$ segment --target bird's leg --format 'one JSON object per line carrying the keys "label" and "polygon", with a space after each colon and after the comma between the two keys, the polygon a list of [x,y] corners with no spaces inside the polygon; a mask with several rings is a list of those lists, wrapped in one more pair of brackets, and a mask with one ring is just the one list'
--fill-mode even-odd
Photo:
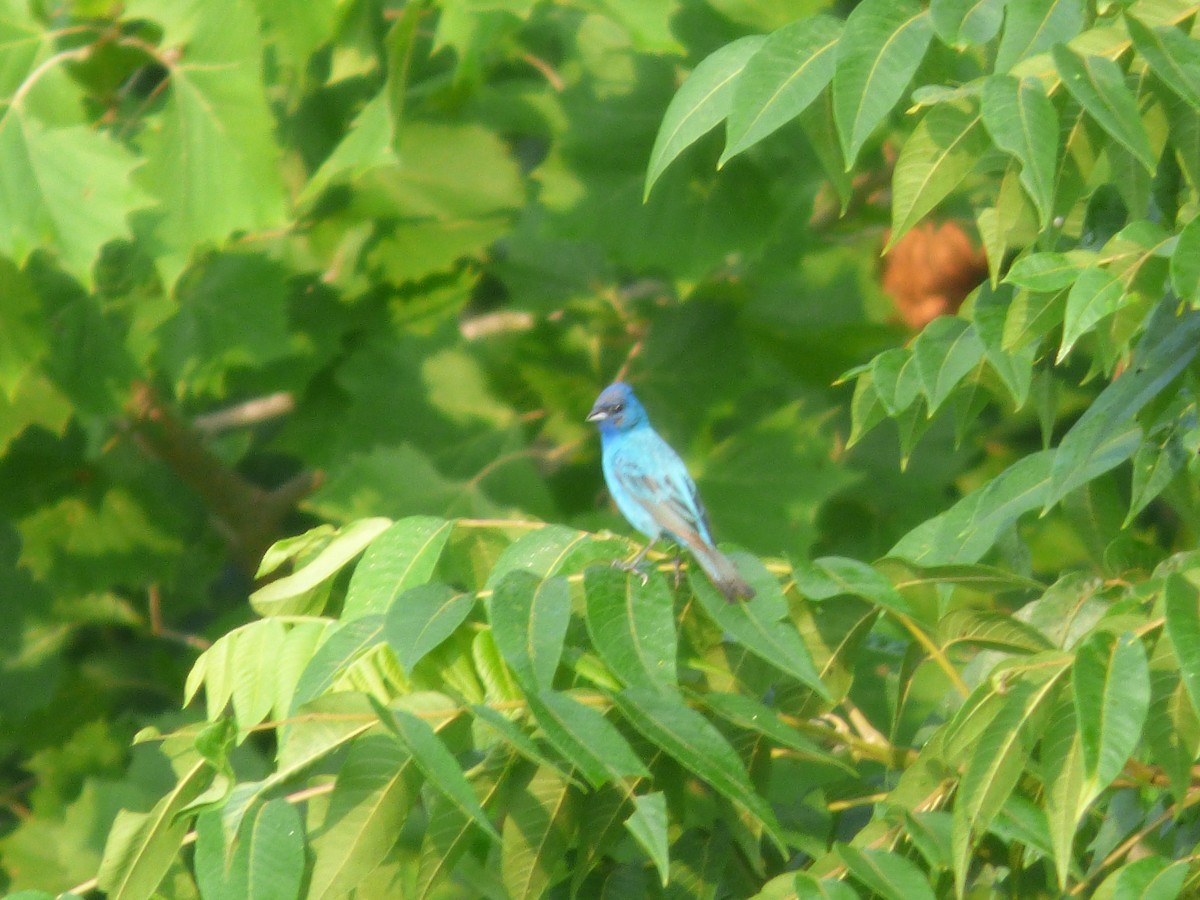
{"label": "bird's leg", "polygon": [[677,551],[673,558],[674,586],[676,590],[680,587],[683,579],[682,564],[682,557],[681,553]]}
{"label": "bird's leg", "polygon": [[640,576],[644,586],[648,581],[648,575],[640,567],[640,565],[655,542],[652,538],[630,561],[614,561],[613,566],[621,570],[629,572],[633,572]]}

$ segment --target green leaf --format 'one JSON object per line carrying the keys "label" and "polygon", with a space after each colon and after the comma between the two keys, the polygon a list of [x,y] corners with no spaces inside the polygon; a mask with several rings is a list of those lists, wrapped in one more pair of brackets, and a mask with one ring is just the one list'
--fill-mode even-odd
{"label": "green leaf", "polygon": [[1086,771],[1093,794],[1110,784],[1121,772],[1127,760],[1139,743],[1148,713],[1150,697],[1150,675],[1145,651],[1139,639],[1131,634],[1118,637],[1102,632],[1093,635],[1078,648],[1072,675],[1077,720]]}
{"label": "green leaf", "polygon": [[649,772],[620,732],[599,712],[572,699],[569,695],[547,691],[527,696],[530,709],[550,744],[554,746],[567,762],[576,767],[593,786],[598,788],[611,781],[620,784],[627,776],[646,777]]}
{"label": "green leaf", "polygon": [[397,598],[411,588],[430,581],[454,524],[441,518],[417,516],[403,519],[393,524],[372,541],[356,567],[350,581],[341,617],[345,621],[364,615],[383,613],[392,608]]}
{"label": "green leaf", "polygon": [[576,837],[578,813],[578,796],[568,781],[551,768],[538,769],[528,784],[516,791],[509,802],[503,827],[500,857],[500,872],[505,896],[517,900],[534,900],[543,896],[549,887],[562,878],[566,870],[568,852]]}
{"label": "green leaf", "polygon": [[46,246],[58,255],[63,268],[88,287],[93,283],[92,267],[104,243],[130,235],[127,218],[133,210],[147,205],[149,198],[131,184],[131,174],[137,163],[126,149],[90,127],[50,128],[28,114],[17,101],[12,103],[0,115],[0,155],[6,163],[0,169],[0,217],[6,224],[0,236],[0,251],[21,265],[33,251]]}
{"label": "green leaf", "polygon": [[716,790],[757,818],[774,842],[782,849],[786,842],[770,807],[755,790],[738,755],[721,734],[701,714],[690,708],[676,695],[654,689],[628,688],[614,695],[613,701],[628,723],[650,741],[660,747],[686,769],[710,784]]}
{"label": "green leaf", "polygon": [[1200,51],[1193,38],[1174,26],[1147,27],[1134,15],[1125,15],[1123,19],[1135,48],[1145,59],[1156,76],[1171,90],[1194,109],[1200,110]]}
{"label": "green leaf", "polygon": [[1092,895],[1093,900],[1175,900],[1181,895],[1188,876],[1188,864],[1182,860],[1172,862],[1159,856],[1152,855],[1141,858],[1122,866],[1106,878]]}
{"label": "green leaf", "polygon": [[932,36],[929,14],[912,0],[865,0],[852,9],[838,45],[836,69],[833,80],[833,98],[835,118],[847,168],[854,164],[863,145],[903,96],[912,77],[919,67]]}
{"label": "green leaf", "polygon": [[819,879],[805,872],[798,872],[794,876],[790,875],[785,878],[785,882],[791,882],[788,886],[794,893],[796,900],[861,900],[859,894],[848,884],[843,881],[830,878]]}
{"label": "green leaf", "polygon": [[1005,276],[1005,282],[1033,291],[1042,292],[1057,291],[1071,286],[1090,260],[1095,258],[1095,254],[1075,251],[1069,253],[1049,252],[1035,252],[1024,255],[1015,261]]}
{"label": "green leaf", "polygon": [[654,184],[667,166],[688,147],[729,115],[737,81],[749,61],[767,40],[761,36],[747,36],[725,45],[702,61],[689,76],[672,99],[665,112],[650,156],[642,198],[647,199]]}
{"label": "green leaf", "polygon": [[1081,336],[1093,329],[1096,324],[1118,311],[1126,299],[1125,284],[1119,277],[1106,269],[1090,266],[1079,273],[1067,296],[1063,325],[1063,334],[1055,363],[1061,363]]}
{"label": "green leaf", "polygon": [[1148,330],[1137,348],[1132,365],[1105,388],[1063,438],[1054,459],[1050,482],[1043,506],[1047,510],[1069,492],[1132,456],[1142,441],[1141,430],[1133,419],[1140,409],[1155,398],[1190,362],[1200,348],[1200,314],[1190,313],[1176,317],[1168,304],[1158,311],[1160,325],[1157,332]]}
{"label": "green leaf", "polygon": [[835,850],[845,863],[852,875],[872,891],[889,900],[934,900],[935,895],[929,885],[926,875],[911,861],[899,855],[882,850],[865,848],[861,849],[840,842]]}
{"label": "green leaf", "polygon": [[584,532],[558,525],[549,525],[527,533],[507,547],[496,561],[487,578],[486,587],[495,589],[508,573],[518,570],[544,578],[557,573],[564,564],[587,550],[590,545],[603,543]]}
{"label": "green leaf", "polygon": [[928,406],[928,415],[932,416],[962,380],[978,366],[984,355],[985,349],[973,324],[957,317],[941,316],[928,324],[914,342],[912,350],[913,359]]}
{"label": "green leaf", "polygon": [[[411,673],[417,663],[454,633],[470,614],[475,604],[475,596],[470,593],[460,593],[443,584],[424,584],[406,591],[394,599],[385,617],[383,632],[384,638],[395,653],[406,673]],[[365,619],[378,619],[377,615]]]}
{"label": "green leaf", "polygon": [[1037,347],[1042,338],[1062,322],[1065,310],[1066,291],[1045,292],[1022,289],[1016,293],[1010,305],[1004,326],[1001,346],[1004,351],[1014,352],[1031,347]]}
{"label": "green leaf", "polygon": [[1056,45],[1052,50],[1054,61],[1066,89],[1108,135],[1132,154],[1150,174],[1155,173],[1156,161],[1147,135],[1140,118],[1136,99],[1125,84],[1124,75],[1117,63],[1105,57],[1097,56],[1082,56],[1063,45]]}
{"label": "green leaf", "polygon": [[656,573],[644,584],[638,574],[622,572],[608,567],[591,567],[585,573],[587,625],[594,647],[615,675],[629,686],[674,687],[677,681],[676,666],[677,639],[675,629],[673,597],[663,578]]}
{"label": "green leaf", "polygon": [[777,712],[755,699],[742,694],[708,693],[703,696],[703,703],[716,714],[737,727],[762,735],[779,746],[788,748],[803,757],[812,761],[841,768],[849,774],[852,770],[845,762],[829,753],[795,729],[781,721]]}
{"label": "green leaf", "polygon": [[48,353],[49,345],[45,331],[46,324],[39,299],[31,283],[10,260],[0,258],[0,294],[6,299],[0,310],[0,392],[10,402],[17,398],[23,381],[34,365]]}
{"label": "green leaf", "polygon": [[230,869],[238,875],[234,884],[230,884],[228,896],[243,896],[257,900],[293,900],[300,895],[300,886],[305,874],[305,853],[304,826],[295,807],[281,797],[255,807],[242,822]]}
{"label": "green leaf", "polygon": [[820,14],[797,20],[773,32],[751,57],[736,82],[728,115],[726,147],[719,161],[719,166],[769,135],[804,111],[822,92],[833,77],[837,42],[842,30],[842,21],[827,15]]}
{"label": "green leaf", "polygon": [[666,797],[662,792],[634,796],[635,810],[625,822],[625,826],[654,863],[659,873],[662,885],[666,887],[668,883],[670,863],[669,857],[668,820]]}
{"label": "green leaf", "polygon": [[306,204],[314,200],[329,186],[341,181],[354,180],[373,168],[398,164],[399,160],[394,151],[394,122],[386,86],[359,111],[346,134],[309,180],[300,195],[299,203]]}
{"label": "green leaf", "polygon": [[1078,825],[1090,801],[1080,736],[1070,707],[1059,704],[1048,717],[1047,732],[1042,741],[1040,754],[1043,765],[1043,787],[1046,793],[1046,810],[1059,886],[1065,887],[1073,860],[1072,849]]}
{"label": "green leaf", "polygon": [[510,572],[501,580],[488,604],[492,633],[501,654],[512,670],[514,675],[527,691],[550,690],[562,655],[571,610],[567,580],[559,575],[542,580],[524,571],[516,570]]}
{"label": "green leaf", "polygon": [[979,164],[990,146],[977,103],[970,100],[937,104],[922,117],[913,132],[904,142],[893,173],[892,230],[887,247],[892,247],[915,225],[956,189]]}
{"label": "green leaf", "polygon": [[419,778],[411,756],[393,736],[381,733],[364,736],[355,741],[339,771],[324,819],[309,844],[314,860],[307,896],[316,900],[332,900],[353,889],[383,860],[394,845],[418,795]]}
{"label": "green leaf", "polygon": [[1049,50],[1056,44],[1070,40],[1084,27],[1086,11],[1083,0],[1009,0],[1005,5],[1005,28],[997,53],[994,72],[1007,72],[1018,62]]}
{"label": "green leaf", "polygon": [[825,600],[841,595],[859,596],[869,602],[901,615],[912,616],[912,611],[902,596],[884,574],[875,568],[858,560],[841,557],[821,557],[810,562],[798,561],[793,567],[793,577],[800,592],[807,597],[816,600]]}
{"label": "green leaf", "polygon": [[1008,799],[1025,768],[1034,742],[1027,733],[1031,717],[1036,715],[1057,681],[1055,676],[1036,686],[1026,681],[1019,682],[1003,697],[999,710],[988,726],[970,748],[954,805],[952,839],[955,876],[957,884],[964,885],[974,837],[982,835]]}
{"label": "green leaf", "polygon": [[1171,284],[1177,294],[1183,299],[1195,305],[1200,305],[1200,216],[1196,216],[1184,226],[1178,235],[1178,240],[1170,261],[1170,274]]}
{"label": "green leaf", "polygon": [[1018,80],[1010,76],[999,75],[987,78],[982,91],[982,119],[999,148],[1021,163],[1021,183],[1038,211],[1041,225],[1044,229],[1052,217],[1053,211],[1059,128],[1054,108],[1039,82],[1034,79]]}
{"label": "green leaf", "polygon": [[376,707],[384,723],[406,748],[431,787],[443,795],[462,815],[471,819],[487,834],[499,840],[500,836],[482,808],[473,788],[464,775],[459,764],[428,723],[412,714],[397,708],[386,708],[381,705]]}
{"label": "green leaf", "polygon": [[[563,776],[574,781],[571,777],[571,771],[546,755],[522,727],[504,714],[493,708],[482,704],[474,704],[469,709],[476,718],[494,731],[519,754],[538,766],[550,766],[559,768]],[[581,788],[583,783],[575,782]]]}
{"label": "green leaf", "polygon": [[1164,587],[1164,599],[1167,635],[1170,639],[1178,663],[1180,678],[1198,715],[1200,715],[1200,594],[1190,581],[1181,575],[1174,573],[1167,576]]}
{"label": "green leaf", "polygon": [[262,616],[312,613],[324,606],[324,596],[317,591],[369,545],[375,538],[392,524],[390,520],[382,518],[369,518],[354,522],[339,530],[336,537],[326,545],[317,556],[293,573],[270,583],[256,591],[250,597],[251,606]]}
{"label": "green leaf", "polygon": [[730,603],[712,586],[704,575],[695,571],[689,572],[689,581],[697,599],[713,621],[752,653],[816,691],[820,696],[828,698],[828,693],[821,681],[809,651],[788,616],[787,602],[777,581],[757,559],[747,554],[734,554],[738,569],[756,591],[756,595],[750,602]]}
{"label": "green leaf", "polygon": [[1185,448],[1177,430],[1172,429],[1161,445],[1152,440],[1144,441],[1132,459],[1132,481],[1130,495],[1130,506],[1122,527],[1128,527],[1148,504],[1160,495],[1175,477],[1187,464],[1191,456]]}
{"label": "green leaf", "polygon": [[306,666],[297,683],[292,699],[292,712],[329,690],[350,665],[370,650],[383,642],[385,633],[385,618],[377,614],[350,621],[338,627],[318,649]]}
{"label": "green leaf", "polygon": [[932,0],[930,5],[931,23],[939,38],[946,44],[960,47],[972,44],[983,44],[992,40],[999,31],[1004,15],[1006,0]]}
{"label": "green leaf", "polygon": [[188,805],[207,788],[212,779],[213,770],[206,760],[201,759],[194,762],[186,769],[173,789],[146,814],[121,810],[109,830],[97,879],[101,889],[114,900],[147,900],[153,895],[172,864],[190,826],[191,816],[181,814]]}

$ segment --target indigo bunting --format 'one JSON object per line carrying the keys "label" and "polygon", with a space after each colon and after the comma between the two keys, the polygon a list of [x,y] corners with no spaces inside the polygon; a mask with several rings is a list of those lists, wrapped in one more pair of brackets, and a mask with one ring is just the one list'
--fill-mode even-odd
{"label": "indigo bunting", "polygon": [[688,548],[714,585],[730,602],[754,597],[755,591],[738,573],[732,561],[715,548],[705,509],[693,481],[680,457],[651,427],[644,409],[628,385],[618,381],[605,389],[598,397],[586,421],[598,423],[602,444],[602,466],[608,488],[618,508],[631,525],[651,540],[624,568],[635,570],[655,542],[664,536]]}

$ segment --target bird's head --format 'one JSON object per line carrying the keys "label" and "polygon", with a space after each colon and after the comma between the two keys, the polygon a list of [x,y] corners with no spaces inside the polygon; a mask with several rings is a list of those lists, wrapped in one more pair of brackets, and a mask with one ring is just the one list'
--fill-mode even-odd
{"label": "bird's head", "polygon": [[627,431],[646,422],[646,412],[629,386],[622,382],[616,382],[605,389],[596,400],[586,420],[597,423],[603,430]]}

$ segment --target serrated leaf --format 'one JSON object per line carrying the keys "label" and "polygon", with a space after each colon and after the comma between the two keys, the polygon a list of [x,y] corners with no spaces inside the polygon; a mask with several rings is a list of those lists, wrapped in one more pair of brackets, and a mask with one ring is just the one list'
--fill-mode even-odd
{"label": "serrated leaf", "polygon": [[1040,82],[1034,79],[1019,80],[1009,76],[997,75],[987,79],[983,87],[981,112],[983,121],[999,148],[1021,163],[1020,181],[1038,211],[1041,225],[1045,229],[1053,213],[1059,128],[1056,113]]}
{"label": "serrated leaf", "polygon": [[679,154],[729,115],[737,80],[753,55],[762,47],[766,40],[764,36],[746,36],[725,45],[702,61],[685,81],[668,105],[651,151],[643,193],[644,200],[661,174]]}
{"label": "serrated leaf", "polygon": [[1093,329],[1095,325],[1118,310],[1126,297],[1125,284],[1119,277],[1107,269],[1091,266],[1081,272],[1068,292],[1063,320],[1063,334],[1055,363],[1061,363],[1081,336]]}
{"label": "serrated leaf", "polygon": [[1190,362],[1200,348],[1200,313],[1189,312],[1177,318],[1167,304],[1158,311],[1162,334],[1148,330],[1137,348],[1132,365],[1105,388],[1063,438],[1056,453],[1043,508],[1048,509],[1070,491],[1129,458],[1141,444],[1142,433],[1134,418],[1140,409],[1156,397]]}
{"label": "serrated leaf", "polygon": [[1198,715],[1200,715],[1200,594],[1190,581],[1175,572],[1167,576],[1164,587],[1164,599],[1166,622],[1166,632],[1171,641],[1179,667],[1180,678]]}
{"label": "serrated leaf", "polygon": [[842,30],[842,21],[827,15],[819,14],[797,20],[773,32],[748,61],[736,82],[728,117],[726,147],[719,161],[718,166],[766,137],[804,111],[822,92],[833,77],[837,42]]}
{"label": "serrated leaf", "polygon": [[575,766],[594,787],[598,788],[611,781],[619,784],[627,777],[646,777],[649,772],[620,732],[599,712],[574,700],[568,695],[547,691],[527,697],[530,709],[550,744],[554,746],[567,762]]}
{"label": "serrated leaf", "polygon": [[[138,172],[138,183],[161,203],[163,213],[155,231],[174,256],[168,265],[168,281],[177,275],[193,245],[221,241],[236,231],[252,231],[279,226],[285,219],[285,197],[274,134],[275,120],[267,104],[262,75],[263,55],[259,24],[251,6],[244,0],[215,0],[205,6],[204,14],[168,19],[164,41],[175,55],[168,72],[166,102],[159,119],[143,135],[146,163]],[[164,12],[152,2],[126,4],[126,16],[160,21]]]}
{"label": "serrated leaf", "polygon": [[6,224],[0,236],[0,251],[21,265],[33,251],[44,247],[58,256],[64,268],[85,285],[92,285],[92,267],[104,243],[130,235],[127,218],[133,210],[146,206],[151,200],[132,185],[131,174],[137,162],[126,149],[90,127],[49,128],[31,116],[15,102],[0,114],[0,154],[6,162],[0,171],[0,217]]}
{"label": "serrated leaf", "polygon": [[[408,590],[396,597],[384,617],[383,636],[396,655],[406,673],[411,673],[416,664],[455,632],[470,614],[475,602],[475,596],[470,593],[460,593],[444,584],[424,584]],[[379,619],[379,616],[365,616],[363,620]]]}
{"label": "serrated leaf", "polygon": [[837,844],[836,852],[846,864],[851,874],[873,892],[889,900],[934,900],[935,895],[929,885],[926,875],[913,862],[899,855],[882,850],[866,848],[861,849],[847,844]]}
{"label": "serrated leaf", "polygon": [[1109,785],[1120,772],[1140,741],[1149,707],[1150,693],[1150,675],[1145,650],[1139,639],[1132,635],[1118,637],[1102,632],[1092,636],[1078,648],[1072,674],[1075,708],[1085,768],[1093,795]]}
{"label": "serrated leaf", "polygon": [[991,146],[976,101],[964,100],[936,105],[925,114],[902,146],[893,172],[892,230],[888,243],[889,248],[958,187],[977,166]]}
{"label": "serrated leaf", "polygon": [[1132,154],[1150,174],[1154,174],[1156,161],[1138,111],[1137,101],[1125,83],[1124,75],[1117,63],[1103,56],[1082,56],[1064,45],[1056,45],[1051,52],[1057,69],[1065,87],[1088,114],[1109,136]]}
{"label": "serrated leaf", "polygon": [[327,543],[317,556],[293,573],[270,583],[256,591],[250,597],[251,606],[262,616],[313,613],[323,606],[323,598],[316,600],[318,589],[358,555],[381,533],[391,525],[391,520],[382,518],[368,518],[351,523],[338,531],[337,536]]}
{"label": "serrated leaf", "polygon": [[492,633],[498,648],[516,678],[529,691],[550,690],[562,653],[571,611],[568,585],[564,577],[556,576],[541,580],[525,571],[510,571],[498,584],[488,604]]}
{"label": "serrated leaf", "polygon": [[664,887],[668,884],[670,866],[668,832],[668,814],[665,794],[660,792],[634,796],[635,811],[625,820],[625,826],[654,863]]}
{"label": "serrated leaf", "polygon": [[631,726],[677,761],[687,770],[702,778],[720,793],[751,814],[761,823],[772,840],[782,849],[787,844],[770,807],[754,788],[738,755],[721,734],[699,713],[687,706],[679,696],[654,689],[628,688],[612,696],[614,703]]}
{"label": "serrated leaf", "polygon": [[730,604],[709,582],[705,576],[695,571],[689,572],[689,582],[698,601],[712,619],[750,652],[810,687],[822,697],[828,697],[827,690],[821,681],[809,651],[795,627],[788,618],[787,602],[777,581],[756,558],[746,554],[733,554],[740,572],[756,591],[756,596],[750,601]]}
{"label": "serrated leaf", "polygon": [[673,597],[663,578],[656,573],[644,584],[638,574],[619,571],[609,567],[591,567],[585,573],[587,628],[596,650],[615,675],[628,685],[673,687],[676,682],[676,638]]}
{"label": "serrated leaf", "polygon": [[395,522],[372,541],[356,567],[350,581],[341,617],[344,621],[368,614],[383,613],[393,606],[394,601],[407,590],[427,582],[432,575],[453,527],[450,521],[434,517],[414,516]]}
{"label": "serrated leaf", "polygon": [[404,710],[379,706],[378,710],[384,723],[405,747],[431,787],[440,793],[463,815],[474,821],[484,832],[498,840],[500,836],[482,808],[473,788],[464,775],[458,762],[427,722]]}
{"label": "serrated leaf", "polygon": [[864,0],[851,11],[838,46],[836,68],[833,80],[833,100],[835,119],[847,168],[854,164],[863,145],[902,97],[923,58],[932,36],[928,12],[911,0]]}
{"label": "serrated leaf", "polygon": [[363,736],[355,741],[339,771],[324,820],[310,842],[314,860],[307,896],[315,900],[334,900],[355,887],[382,861],[394,845],[418,795],[419,777],[411,757],[401,744],[390,735],[381,733]]}
{"label": "serrated leaf", "polygon": [[389,91],[386,86],[359,111],[346,134],[305,185],[298,201],[308,203],[316,199],[329,185],[345,180],[351,180],[378,166],[395,165],[399,162],[394,149],[394,121],[388,95]]}

